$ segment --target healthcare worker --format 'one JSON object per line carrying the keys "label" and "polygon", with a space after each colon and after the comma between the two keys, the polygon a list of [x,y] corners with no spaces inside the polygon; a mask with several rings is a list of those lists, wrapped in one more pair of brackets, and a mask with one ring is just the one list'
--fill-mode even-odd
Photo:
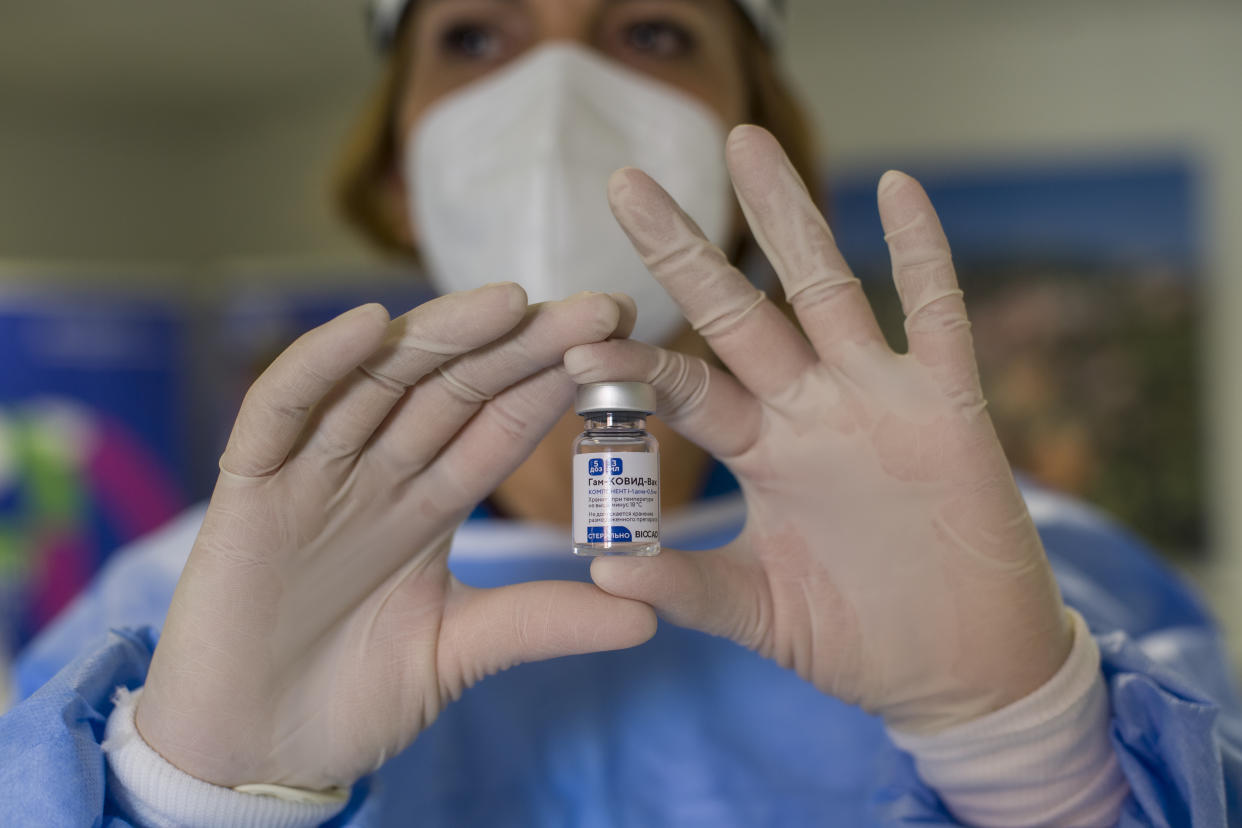
{"label": "healthcare worker", "polygon": [[[346,188],[352,208],[380,240],[420,254],[441,297],[390,321],[383,308],[365,305],[301,337],[252,386],[238,414],[211,502],[124,553],[19,662],[19,704],[0,721],[0,808],[7,824],[296,825],[852,825],[897,824],[1219,826],[1240,815],[1242,720],[1217,633],[1199,602],[1129,537],[1074,503],[1016,486],[987,416],[946,240],[919,184],[896,171],[879,180],[878,203],[905,312],[910,353],[893,354],[803,183],[808,168],[796,111],[771,68],[782,20],[777,0],[392,0],[375,4],[375,34],[392,48],[391,73]],[[657,389],[663,422],[667,546],[655,559],[595,559],[589,576],[567,550],[566,413],[577,382],[644,379]],[[728,261],[758,245],[798,323]],[[735,494],[699,499],[714,462],[736,477]]]}

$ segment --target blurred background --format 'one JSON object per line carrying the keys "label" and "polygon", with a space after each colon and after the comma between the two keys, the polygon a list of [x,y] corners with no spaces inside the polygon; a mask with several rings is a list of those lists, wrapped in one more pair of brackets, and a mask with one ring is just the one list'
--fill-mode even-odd
{"label": "blurred background", "polygon": [[[1242,351],[1242,142],[1242,5],[1233,0],[1110,0],[1001,4],[982,0],[792,0],[786,64],[818,122],[826,163],[822,186],[837,235],[900,346],[900,324],[873,198],[880,172],[896,166],[923,178],[943,215],[974,317],[986,390],[1009,456],[1031,478],[1096,503],[1134,529],[1205,590],[1230,634],[1236,663],[1242,660],[1242,400],[1233,365]],[[45,0],[6,4],[0,15],[0,637],[16,648],[69,599],[113,549],[209,493],[216,457],[239,398],[253,373],[296,333],[347,306],[377,298],[397,312],[425,295],[409,272],[378,259],[335,219],[327,193],[332,161],[379,68],[364,37],[361,2],[216,0],[212,3]]]}

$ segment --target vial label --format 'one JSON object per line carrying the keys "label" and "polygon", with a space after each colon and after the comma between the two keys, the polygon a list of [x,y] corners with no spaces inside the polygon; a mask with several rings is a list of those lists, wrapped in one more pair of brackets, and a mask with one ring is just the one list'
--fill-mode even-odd
{"label": "vial label", "polygon": [[652,452],[578,454],[573,458],[574,502],[573,540],[575,544],[652,543],[659,540],[659,497],[658,456]]}

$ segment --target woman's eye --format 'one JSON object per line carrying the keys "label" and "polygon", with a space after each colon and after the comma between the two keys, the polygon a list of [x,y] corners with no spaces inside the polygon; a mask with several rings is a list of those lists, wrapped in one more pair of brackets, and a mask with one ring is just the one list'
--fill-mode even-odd
{"label": "woman's eye", "polygon": [[669,21],[646,21],[631,25],[626,32],[627,46],[644,55],[665,58],[672,58],[686,55],[695,47],[694,35],[682,25]]}
{"label": "woman's eye", "polygon": [[499,53],[501,46],[501,39],[499,31],[491,26],[473,23],[461,23],[448,27],[440,37],[441,47],[452,56],[473,60],[484,60],[495,57]]}

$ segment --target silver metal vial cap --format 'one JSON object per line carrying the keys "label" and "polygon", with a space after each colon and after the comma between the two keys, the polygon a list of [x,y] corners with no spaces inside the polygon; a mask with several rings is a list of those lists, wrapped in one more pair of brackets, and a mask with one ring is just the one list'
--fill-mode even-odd
{"label": "silver metal vial cap", "polygon": [[598,412],[638,412],[649,414],[656,410],[656,395],[653,386],[642,382],[597,382],[579,386],[576,399],[576,410],[579,415]]}

